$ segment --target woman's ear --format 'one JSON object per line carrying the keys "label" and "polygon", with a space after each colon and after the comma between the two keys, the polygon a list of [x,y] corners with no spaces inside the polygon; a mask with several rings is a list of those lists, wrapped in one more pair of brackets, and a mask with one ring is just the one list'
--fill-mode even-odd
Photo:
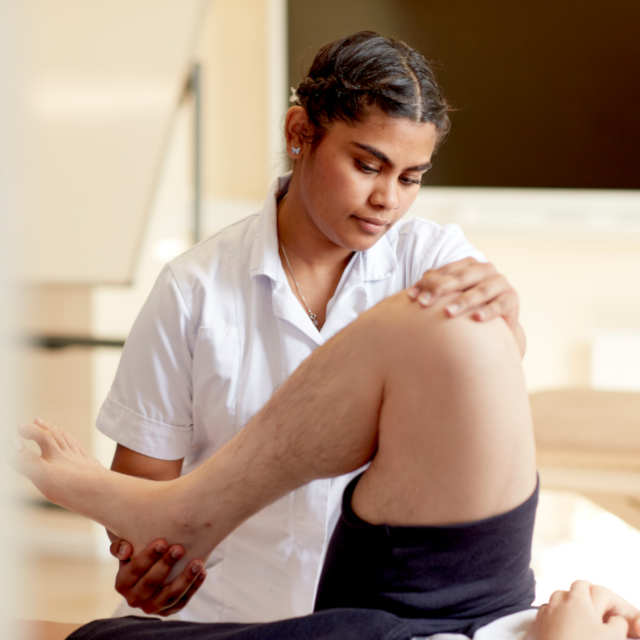
{"label": "woman's ear", "polygon": [[303,107],[297,105],[289,108],[285,118],[285,137],[287,145],[287,154],[291,160],[296,160],[300,159],[304,152],[305,147],[311,139],[313,130],[308,118],[306,111]]}

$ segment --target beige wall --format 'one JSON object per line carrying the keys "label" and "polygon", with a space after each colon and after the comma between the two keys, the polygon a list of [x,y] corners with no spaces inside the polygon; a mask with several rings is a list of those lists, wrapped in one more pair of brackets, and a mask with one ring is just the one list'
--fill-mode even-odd
{"label": "beige wall", "polygon": [[[68,427],[88,448],[90,444],[87,426],[92,406],[92,351],[84,347],[72,347],[58,350],[24,349],[23,365],[27,383],[24,387],[23,406],[21,412],[24,421],[39,416]],[[85,286],[69,285],[30,287],[24,291],[24,317],[22,323],[23,330],[29,335],[74,335],[85,336],[91,333],[92,320],[91,289]]]}
{"label": "beige wall", "polygon": [[[286,92],[284,83],[285,65],[282,44],[284,40],[284,2],[280,0],[235,0],[213,2],[203,28],[199,50],[203,64],[205,112],[204,117],[204,138],[205,144],[204,173],[205,197],[209,199],[261,199],[279,161],[273,139],[274,118],[277,125],[283,116]],[[273,113],[273,104],[280,112],[279,116]]]}
{"label": "beige wall", "polygon": [[24,139],[29,160],[20,169],[29,188],[25,189],[22,216],[29,235],[30,257],[22,263],[25,279],[37,283],[127,283],[131,279],[171,121],[185,86],[195,48],[195,33],[207,0],[148,0],[90,3],[74,0],[53,3],[41,0],[23,3],[27,24],[20,34],[24,82],[22,106],[26,124]]}
{"label": "beige wall", "polygon": [[[473,226],[468,229],[468,236],[510,280],[521,296],[521,321],[528,338],[528,349],[524,364],[530,390],[562,386],[589,386],[591,382],[591,358],[594,341],[599,333],[610,333],[622,329],[634,331],[640,336],[640,297],[634,292],[632,283],[640,279],[640,233],[600,233],[581,230],[577,224],[576,229],[560,231],[546,230],[499,233]],[[636,369],[636,388],[640,390],[640,364]]]}
{"label": "beige wall", "polygon": [[[216,198],[252,200],[261,196],[279,168],[280,124],[286,103],[285,90],[284,0],[244,0],[233,2],[211,0],[203,22],[199,26],[194,47],[202,67],[204,110],[204,177],[205,211],[217,212],[218,206],[207,207],[215,193]],[[27,312],[24,330],[30,334],[50,333],[125,337],[162,264],[189,246],[192,209],[192,132],[193,102],[188,100],[177,109],[170,129],[164,157],[158,159],[158,175],[130,286],[30,285],[26,291]],[[71,430],[90,448],[97,448],[105,462],[110,456],[114,445],[101,439],[93,427],[98,408],[107,391],[117,364],[118,350],[73,348],[57,351],[27,350],[23,358],[31,380],[18,413],[25,420],[38,415],[54,420]],[[139,232],[124,225],[121,232]],[[218,226],[224,224],[224,216],[218,216]]]}
{"label": "beige wall", "polygon": [[19,297],[15,287],[15,265],[22,248],[19,219],[14,213],[19,210],[21,201],[20,186],[21,177],[19,168],[23,160],[22,142],[18,133],[24,130],[21,105],[18,101],[22,91],[23,69],[15,54],[19,46],[19,35],[22,25],[22,3],[3,3],[0,24],[0,76],[3,80],[2,95],[0,102],[0,222],[0,423],[0,516],[4,525],[0,532],[0,545],[6,550],[0,580],[0,636],[8,638],[20,637],[11,623],[20,597],[21,583],[19,569],[23,550],[22,539],[22,518],[15,506],[16,476],[7,463],[15,445],[14,430],[18,417],[17,405],[21,391],[22,372],[15,342],[15,336],[20,325]]}
{"label": "beige wall", "polygon": [[[524,364],[530,390],[561,386],[589,386],[592,381],[592,351],[597,338],[624,331],[630,336],[629,357],[640,334],[640,297],[634,292],[632,283],[640,280],[640,192],[624,191],[503,189],[458,189],[430,187],[423,189],[411,212],[415,215],[433,219],[442,223],[454,222],[460,225],[467,236],[512,283],[520,295],[522,323],[528,338],[528,348]],[[627,388],[640,390],[640,366],[627,369],[624,379]]]}

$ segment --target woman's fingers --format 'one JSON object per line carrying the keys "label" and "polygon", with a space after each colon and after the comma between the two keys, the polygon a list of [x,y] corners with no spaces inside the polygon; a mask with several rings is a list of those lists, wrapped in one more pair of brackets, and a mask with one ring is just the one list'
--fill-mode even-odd
{"label": "woman's fingers", "polygon": [[[140,552],[136,553],[129,559],[120,562],[120,567],[116,576],[115,585],[115,590],[127,599],[131,591],[145,576],[152,568],[156,563],[163,560],[166,564],[167,560],[163,558],[170,548],[164,539],[156,539]],[[179,548],[183,551],[179,544],[174,546]]]}
{"label": "woman's fingers", "polygon": [[127,600],[130,606],[141,608],[146,613],[154,613],[158,610],[153,601],[157,593],[164,588],[166,580],[174,565],[184,554],[184,549],[177,544],[168,548],[165,552],[128,591],[127,596]]}
{"label": "woman's fingers", "polygon": [[[176,562],[182,558],[185,552],[181,545],[169,545],[162,539],[158,539],[149,545],[140,553],[133,557],[131,561],[122,562],[116,580],[116,590],[125,597],[129,606],[139,608],[146,613],[167,616],[184,607],[203,581],[205,573],[202,561],[196,560],[192,562],[174,579],[169,584],[165,583]],[[121,541],[112,543],[112,553],[118,549],[113,546]]]}
{"label": "woman's fingers", "polygon": [[450,303],[446,306],[445,310],[450,317],[461,314],[470,310],[481,308],[485,311],[491,303],[498,311],[505,311],[512,308],[517,305],[517,296],[511,286],[503,276],[499,274],[486,279],[459,295]]}
{"label": "woman's fingers", "polygon": [[491,263],[481,263],[469,258],[435,270],[428,271],[415,286],[408,290],[408,295],[425,307],[434,302],[438,297],[455,292],[461,293],[448,303],[445,310],[449,317],[454,317],[463,313],[475,310],[474,319],[483,321],[502,316],[506,318],[513,316],[517,319],[519,311],[519,302],[517,294],[505,277],[497,272]]}
{"label": "woman's fingers", "polygon": [[407,291],[410,296],[424,306],[428,306],[437,297],[456,291],[463,291],[496,272],[495,267],[489,263],[481,263],[472,258],[465,259],[451,263],[440,268],[427,271],[417,283]]}
{"label": "woman's fingers", "polygon": [[110,546],[110,553],[115,557],[122,561],[128,560],[133,554],[133,546],[125,540],[119,539],[113,541]]}
{"label": "woman's fingers", "polygon": [[203,583],[207,576],[206,571],[203,570],[192,583],[189,588],[179,599],[174,605],[162,610],[158,612],[158,615],[165,616],[171,615],[181,610],[187,604]]}
{"label": "woman's fingers", "polygon": [[202,584],[206,576],[206,571],[202,562],[198,560],[192,562],[169,584],[165,586],[153,599],[153,611],[163,616],[171,615],[184,607]]}

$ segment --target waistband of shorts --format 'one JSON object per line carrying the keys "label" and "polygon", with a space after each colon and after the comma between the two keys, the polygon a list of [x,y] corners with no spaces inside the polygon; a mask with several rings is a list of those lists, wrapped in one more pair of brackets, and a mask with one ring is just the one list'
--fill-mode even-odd
{"label": "waistband of shorts", "polygon": [[458,541],[461,546],[466,545],[470,537],[476,538],[497,531],[502,536],[522,535],[528,537],[535,518],[539,494],[539,475],[537,474],[536,485],[530,496],[514,508],[502,513],[482,519],[445,525],[402,525],[372,524],[359,517],[352,509],[352,497],[356,486],[363,473],[352,479],[343,492],[341,520],[349,527],[356,528],[363,534],[368,531],[372,537],[385,537],[395,544],[410,544],[414,542],[420,544],[424,542],[426,532],[431,545],[437,545],[439,541],[449,548]]}

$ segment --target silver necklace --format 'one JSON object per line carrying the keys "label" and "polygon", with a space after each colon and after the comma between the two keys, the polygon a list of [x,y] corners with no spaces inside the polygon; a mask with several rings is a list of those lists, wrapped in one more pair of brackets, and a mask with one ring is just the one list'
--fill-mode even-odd
{"label": "silver necklace", "polygon": [[293,280],[298,296],[302,301],[308,315],[316,329],[320,330],[318,315],[311,310],[307,301],[295,276],[286,251],[283,244],[279,244],[287,265],[290,274]]}

